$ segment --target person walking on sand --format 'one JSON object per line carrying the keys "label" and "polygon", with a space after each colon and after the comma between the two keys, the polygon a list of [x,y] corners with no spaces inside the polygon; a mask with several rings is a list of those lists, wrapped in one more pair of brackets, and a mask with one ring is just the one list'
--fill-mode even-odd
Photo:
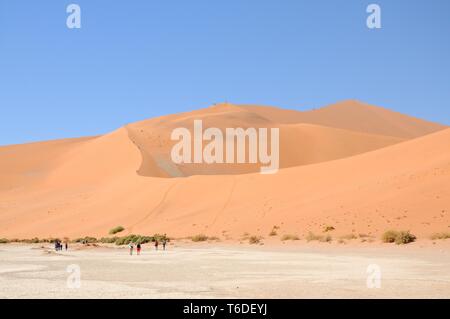
{"label": "person walking on sand", "polygon": [[68,243],[66,240],[65,245],[65,249],[67,252],[68,248]]}
{"label": "person walking on sand", "polygon": [[167,240],[165,238],[162,242],[164,252],[166,249]]}
{"label": "person walking on sand", "polygon": [[134,246],[133,243],[130,243],[129,246],[130,252],[130,256],[133,255]]}
{"label": "person walking on sand", "polygon": [[137,255],[140,255],[141,249],[141,245],[139,242],[137,245]]}
{"label": "person walking on sand", "polygon": [[155,240],[155,250],[158,250],[158,246],[159,244],[158,240]]}

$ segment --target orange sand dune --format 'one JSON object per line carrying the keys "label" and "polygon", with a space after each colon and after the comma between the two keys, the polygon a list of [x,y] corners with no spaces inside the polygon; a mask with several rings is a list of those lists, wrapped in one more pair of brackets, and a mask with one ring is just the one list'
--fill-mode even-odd
{"label": "orange sand dune", "polygon": [[170,116],[163,121],[150,120],[136,123],[127,126],[130,138],[138,147],[141,152],[143,159],[138,173],[143,176],[176,177],[196,175],[238,174],[259,172],[261,164],[203,164],[175,165],[171,162],[170,151],[176,142],[170,140],[171,131],[179,126],[189,128],[192,135],[193,120],[202,119],[204,128],[217,127],[224,131],[228,127],[256,128],[265,127],[276,127],[280,129],[280,167],[284,168],[321,162],[345,157],[377,149],[403,141],[405,139],[371,134],[301,123],[297,124],[283,124],[263,118],[259,115],[244,108],[228,104],[224,104],[187,114]]}
{"label": "orange sand dune", "polygon": [[[89,235],[99,237],[108,235],[108,230],[122,224],[128,233],[166,233],[173,236],[187,236],[201,233],[238,239],[245,233],[266,236],[274,224],[281,227],[279,233],[306,234],[310,231],[319,232],[326,224],[335,227],[334,236],[352,233],[365,233],[377,236],[387,229],[409,229],[419,236],[427,236],[435,231],[450,231],[450,129],[406,141],[403,139],[426,134],[443,127],[438,125],[414,120],[406,125],[408,117],[397,115],[383,109],[379,112],[387,117],[376,130],[370,126],[372,116],[366,119],[371,130],[341,128],[346,112],[353,117],[353,107],[339,107],[342,113],[332,126],[325,123],[306,124],[300,120],[287,123],[283,118],[284,110],[271,109],[269,118],[266,108],[219,105],[204,110],[158,118],[131,124],[110,134],[95,138],[51,142],[0,148],[0,237],[18,238],[62,236],[75,237]],[[176,167],[166,159],[171,146],[170,133],[173,128],[192,125],[192,120],[202,118],[206,126],[225,127],[281,127],[281,163],[284,168],[274,175],[242,174],[254,171],[255,167]],[[39,169],[40,174],[26,174]]]}
{"label": "orange sand dune", "polygon": [[444,129],[446,126],[422,120],[383,108],[367,104],[354,100],[348,100],[315,110],[300,112],[292,110],[281,110],[276,108],[247,105],[242,106],[265,118],[270,118],[280,123],[307,123],[321,125],[367,133],[404,138],[413,138],[428,134]]}
{"label": "orange sand dune", "polygon": [[78,139],[68,139],[19,145],[15,145],[0,147],[0,191],[3,191],[16,188],[21,188],[36,180],[40,180],[53,170],[55,162],[59,157],[70,149],[82,144],[93,138],[80,138]]}

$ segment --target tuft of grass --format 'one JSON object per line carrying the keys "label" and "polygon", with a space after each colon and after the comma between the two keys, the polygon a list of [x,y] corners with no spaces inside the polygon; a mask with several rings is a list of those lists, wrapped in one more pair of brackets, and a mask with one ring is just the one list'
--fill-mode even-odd
{"label": "tuft of grass", "polygon": [[315,235],[315,234],[311,232],[310,231],[306,237],[307,242],[313,241],[326,242],[330,242],[332,241],[332,237],[329,235],[324,236],[320,235]]}
{"label": "tuft of grass", "polygon": [[397,237],[398,233],[397,231],[389,230],[390,231],[386,231],[382,236],[382,241],[385,243],[391,243],[395,242],[395,241]]}
{"label": "tuft of grass", "polygon": [[344,235],[339,238],[342,240],[352,240],[357,239],[357,236],[356,235],[352,233],[353,234]]}
{"label": "tuft of grass", "polygon": [[111,235],[114,235],[121,232],[125,230],[125,228],[121,226],[118,226],[114,228],[109,231],[110,236]]}
{"label": "tuft of grass", "polygon": [[203,234],[199,234],[191,237],[189,238],[194,242],[203,242],[208,240],[208,236],[207,236]]}
{"label": "tuft of grass", "polygon": [[315,233],[309,232],[307,236],[306,237],[307,242],[319,240],[322,236],[318,235],[313,234]]}
{"label": "tuft of grass", "polygon": [[258,236],[250,236],[248,240],[249,240],[249,244],[259,244],[261,241],[262,237]]}
{"label": "tuft of grass", "polygon": [[299,240],[299,237],[296,235],[288,234],[284,234],[286,235],[283,235],[281,239],[282,241],[286,241],[290,240],[295,241]]}
{"label": "tuft of grass", "polygon": [[431,236],[431,239],[434,240],[441,240],[450,239],[450,233],[448,232],[443,232],[441,233],[436,233]]}
{"label": "tuft of grass", "polygon": [[400,231],[397,236],[395,242],[398,245],[403,244],[407,244],[415,241],[416,240],[416,236],[412,234],[408,231]]}
{"label": "tuft of grass", "polygon": [[278,234],[277,230],[281,229],[280,228],[279,226],[275,225],[274,225],[270,233],[269,232],[269,236],[277,236]]}
{"label": "tuft of grass", "polygon": [[398,231],[390,230],[385,232],[382,236],[382,241],[386,243],[394,243],[394,242],[398,245],[403,244],[407,244],[415,241],[416,240],[416,236],[412,234],[408,231]]}
{"label": "tuft of grass", "polygon": [[336,229],[332,226],[325,226],[323,232],[328,232],[333,231]]}
{"label": "tuft of grass", "polygon": [[325,236],[322,236],[321,239],[318,240],[321,242],[325,242],[329,243],[332,242],[332,237],[329,235]]}

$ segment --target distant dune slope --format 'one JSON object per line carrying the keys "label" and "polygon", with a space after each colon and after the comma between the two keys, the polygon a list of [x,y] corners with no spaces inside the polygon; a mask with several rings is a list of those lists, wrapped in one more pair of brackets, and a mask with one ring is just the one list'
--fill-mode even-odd
{"label": "distant dune slope", "polygon": [[[281,114],[270,118],[258,108],[220,105],[211,108],[138,122],[101,137],[56,141],[0,148],[0,237],[18,238],[64,236],[73,237],[91,235],[99,237],[107,236],[108,230],[122,224],[126,229],[125,233],[166,233],[177,237],[204,233],[238,240],[245,233],[266,236],[274,225],[280,226],[279,234],[292,233],[304,236],[310,231],[321,232],[325,224],[336,228],[332,235],[336,237],[351,233],[361,233],[378,236],[387,229],[408,229],[420,236],[427,236],[435,231],[450,231],[450,128],[438,132],[407,140],[393,133],[393,120],[389,121],[389,135],[387,128],[380,128],[377,133],[303,122],[288,123]],[[281,127],[282,170],[272,176],[250,173],[256,169],[250,166],[201,166],[194,167],[176,166],[166,159],[171,145],[168,135],[174,127],[191,126],[193,119],[203,118],[206,127]],[[160,178],[190,175],[184,178]]]}
{"label": "distant dune slope", "polygon": [[242,107],[265,118],[269,118],[279,123],[306,123],[333,127],[379,135],[391,136],[401,138],[414,138],[435,132],[446,128],[445,126],[435,123],[422,120],[383,108],[367,104],[354,100],[347,100],[325,107],[314,110],[302,112],[291,110],[282,110],[271,107],[265,107],[249,105],[243,105]]}
{"label": "distant dune slope", "polygon": [[186,114],[174,115],[135,123],[127,126],[130,137],[141,151],[143,159],[139,172],[142,176],[175,177],[197,175],[237,174],[258,172],[262,164],[241,164],[237,165],[229,164],[197,164],[173,165],[170,156],[170,150],[176,142],[170,140],[170,135],[173,129],[180,127],[188,128],[193,136],[193,120],[202,119],[204,129],[211,127],[218,127],[224,132],[227,127],[257,128],[264,127],[276,127],[280,129],[280,162],[281,168],[310,164],[351,156],[401,142],[404,138],[386,136],[308,124],[301,122],[294,124],[285,124],[283,117],[285,110],[271,109],[272,117],[265,113],[258,113],[265,108],[248,108],[227,104],[221,104],[213,107]]}
{"label": "distant dune slope", "polygon": [[92,139],[93,138],[77,138],[73,139],[68,139],[17,145],[6,146],[0,147],[0,191],[10,190],[17,188],[22,188],[34,181],[40,181],[54,169],[55,163],[64,153]]}

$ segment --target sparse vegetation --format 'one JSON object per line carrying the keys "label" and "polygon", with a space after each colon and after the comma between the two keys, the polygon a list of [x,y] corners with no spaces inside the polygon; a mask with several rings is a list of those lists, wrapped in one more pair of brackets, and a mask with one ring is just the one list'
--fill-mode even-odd
{"label": "sparse vegetation", "polygon": [[382,236],[382,241],[385,243],[391,243],[395,242],[396,238],[398,234],[398,232],[397,231],[389,230],[390,231],[386,231]]}
{"label": "sparse vegetation", "polygon": [[155,236],[151,237],[150,236],[146,236],[130,234],[130,235],[124,237],[120,237],[116,240],[115,244],[118,245],[127,245],[131,243],[138,244],[144,244],[155,241]]}
{"label": "sparse vegetation", "polygon": [[396,238],[395,243],[398,245],[403,244],[407,244],[415,241],[416,240],[416,236],[415,236],[408,231],[402,231],[400,232],[399,232],[397,237]]}
{"label": "sparse vegetation", "polygon": [[315,235],[315,234],[311,232],[310,231],[306,237],[307,242],[313,241],[326,242],[330,242],[332,241],[332,237],[329,235],[324,236],[322,235]]}
{"label": "sparse vegetation", "polygon": [[334,231],[336,229],[332,226],[325,226],[323,231],[326,232]]}
{"label": "sparse vegetation", "polygon": [[384,233],[382,237],[382,241],[386,243],[394,243],[394,242],[398,245],[403,244],[407,244],[415,241],[416,240],[416,236],[415,236],[408,231],[399,231],[389,230]]}
{"label": "sparse vegetation", "polygon": [[296,235],[288,234],[286,234],[282,236],[281,240],[284,241],[288,241],[290,240],[295,241],[299,240],[299,237]]}
{"label": "sparse vegetation", "polygon": [[340,239],[345,240],[353,240],[358,238],[355,234],[351,233],[353,234],[344,235],[340,237]]}
{"label": "sparse vegetation", "polygon": [[121,226],[118,226],[114,228],[109,231],[110,236],[111,235],[114,235],[121,232],[125,230],[125,228]]}
{"label": "sparse vegetation", "polygon": [[[122,237],[113,236],[115,237],[104,237],[100,239],[93,237],[88,236],[75,239],[70,242],[75,243],[91,244],[102,243],[106,243],[110,244],[114,243],[117,245],[125,245],[130,243],[141,244],[152,242],[156,240],[160,241],[164,240],[169,241],[171,240],[165,235],[156,234],[153,236],[133,235],[134,234]],[[6,241],[9,242],[14,242],[31,244],[32,243],[53,243],[57,241],[61,242],[61,240],[57,238],[49,238],[45,239],[33,238],[31,239],[15,239],[12,241]],[[64,238],[64,242],[69,240],[68,238]]]}
{"label": "sparse vegetation", "polygon": [[116,242],[118,239],[118,237],[104,237],[99,240],[101,241],[99,242],[108,244],[116,243]]}
{"label": "sparse vegetation", "polygon": [[5,244],[9,243],[9,240],[5,238],[0,238],[0,244]]}
{"label": "sparse vegetation", "polygon": [[275,227],[274,225],[270,233],[269,232],[269,236],[276,236],[278,235],[277,230],[279,230],[280,227],[275,225]]}
{"label": "sparse vegetation", "polygon": [[189,238],[194,242],[202,242],[207,241],[209,237],[203,234],[200,234],[196,235]]}
{"label": "sparse vegetation", "polygon": [[78,243],[88,244],[97,243],[98,241],[95,237],[91,237],[87,236],[83,238],[78,238],[74,240],[73,241],[73,242]]}
{"label": "sparse vegetation", "polygon": [[431,239],[434,240],[441,240],[450,239],[450,233],[448,232],[443,232],[441,233],[436,233],[431,236]]}
{"label": "sparse vegetation", "polygon": [[322,236],[318,235],[313,234],[315,233],[309,232],[307,236],[306,237],[307,242],[319,240]]}
{"label": "sparse vegetation", "polygon": [[250,236],[249,239],[249,244],[259,244],[262,238],[263,237],[257,236]]}

